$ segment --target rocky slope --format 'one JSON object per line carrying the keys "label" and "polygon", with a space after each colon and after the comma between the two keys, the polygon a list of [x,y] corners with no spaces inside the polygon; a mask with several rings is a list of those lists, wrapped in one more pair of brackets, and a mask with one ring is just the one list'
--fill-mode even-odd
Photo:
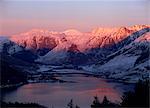
{"label": "rocky slope", "polygon": [[[87,33],[81,33],[80,31],[72,29],[67,30],[63,32],[54,32],[46,30],[36,29],[34,29],[28,32],[17,35],[11,36],[10,39],[12,41],[18,45],[30,51],[38,56],[38,58],[36,61],[43,63],[50,64],[62,64],[66,63],[66,64],[74,62],[73,64],[93,63],[98,61],[121,48],[128,43],[129,43],[134,40],[132,35],[136,35],[135,38],[147,32],[148,30],[146,29],[150,26],[144,25],[137,25],[135,26],[129,27],[109,28],[97,28]],[[82,58],[81,62],[78,61]],[[121,41],[125,41],[124,43]],[[75,58],[72,60],[70,59]]]}
{"label": "rocky slope", "polygon": [[0,46],[0,51],[21,59],[32,62],[35,60],[35,61],[47,64],[89,64],[97,62],[105,58],[106,58],[107,55],[111,54],[125,46],[133,41],[137,38],[149,31],[150,26],[146,25],[137,25],[130,27],[108,28],[97,28],[87,33],[82,33],[79,31],[72,29],[67,30],[63,32],[54,32],[46,30],[36,29],[34,29],[28,32],[12,36],[8,39],[1,39]]}
{"label": "rocky slope", "polygon": [[91,66],[87,66],[83,68],[91,71],[95,73],[103,75],[105,77],[118,79],[123,80],[129,82],[135,82],[139,80],[140,79],[147,79],[149,78],[150,70],[150,56],[149,58],[150,50],[150,32],[147,33],[136,39],[128,45],[124,47],[118,51],[108,56],[107,57],[105,60],[101,61],[98,63]]}

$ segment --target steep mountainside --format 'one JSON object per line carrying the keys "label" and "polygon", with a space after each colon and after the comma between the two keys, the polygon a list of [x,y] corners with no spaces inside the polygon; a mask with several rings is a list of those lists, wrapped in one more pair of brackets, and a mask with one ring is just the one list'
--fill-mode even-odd
{"label": "steep mountainside", "polygon": [[149,58],[150,50],[150,32],[147,33],[136,39],[128,45],[124,47],[118,51],[108,56],[105,60],[101,61],[98,63],[94,65],[88,67],[88,66],[84,69],[90,70],[98,74],[100,74],[109,78],[122,79],[125,81],[135,82],[139,80],[140,79],[145,78],[143,79],[149,78],[150,66],[150,56]]}
{"label": "steep mountainside", "polygon": [[[49,64],[56,63],[60,64],[63,63],[83,64],[90,64],[98,61],[103,59],[108,55],[116,51],[129,44],[137,38],[146,33],[149,31],[149,28],[145,28],[138,31],[133,32],[133,31],[129,33],[128,30],[124,29],[121,28],[116,30],[116,32],[111,35],[113,36],[105,35],[97,35],[87,34],[87,37],[84,41],[86,34],[85,34],[81,36],[76,36],[72,42],[70,38],[67,38],[72,36],[67,36],[65,37],[65,41],[59,44],[53,49],[43,56],[36,61]],[[71,46],[75,46],[75,48],[72,52],[70,56],[69,50]],[[69,62],[73,57],[78,57],[79,59],[75,60],[73,61],[75,62]],[[119,37],[120,35],[120,39],[115,37]],[[80,58],[82,62],[80,62]],[[81,40],[82,42],[79,41]]]}
{"label": "steep mountainside", "polygon": [[24,61],[30,62],[34,62],[35,59],[37,59],[37,55],[32,52],[31,50],[27,50],[22,46],[19,45],[14,42],[9,40],[8,38],[4,38],[4,40],[1,36],[0,38],[0,54],[4,55],[8,55],[14,57],[18,59],[20,59]]}

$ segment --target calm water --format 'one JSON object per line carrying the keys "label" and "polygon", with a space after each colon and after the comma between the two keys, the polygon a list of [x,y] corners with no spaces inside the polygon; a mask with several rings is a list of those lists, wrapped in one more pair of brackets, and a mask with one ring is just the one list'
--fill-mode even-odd
{"label": "calm water", "polygon": [[4,96],[4,100],[7,101],[16,102],[14,101],[25,102],[35,102],[46,106],[52,108],[50,107],[54,106],[54,108],[66,108],[70,100],[73,99],[73,102],[82,108],[90,108],[90,106],[93,100],[93,96],[96,96],[96,94],[99,98],[99,100],[102,100],[105,94],[111,101],[117,102],[120,101],[120,98],[124,90],[125,91],[130,89],[134,89],[132,85],[125,85],[121,83],[114,83],[107,80],[93,77],[89,77],[85,75],[78,74],[78,75],[73,74],[71,75],[65,75],[58,77],[61,79],[69,81],[73,81],[76,83],[57,83],[59,82],[53,83],[40,83],[28,84],[20,87],[16,90],[5,94]]}

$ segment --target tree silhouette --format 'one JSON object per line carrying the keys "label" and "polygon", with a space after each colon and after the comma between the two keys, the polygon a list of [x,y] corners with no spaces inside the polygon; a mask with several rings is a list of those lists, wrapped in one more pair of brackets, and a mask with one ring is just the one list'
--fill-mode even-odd
{"label": "tree silhouette", "polygon": [[75,108],[80,108],[77,104]]}
{"label": "tree silhouette", "polygon": [[91,108],[98,108],[102,105],[101,104],[97,96],[94,96],[94,100],[91,106]]}
{"label": "tree silhouette", "polygon": [[110,103],[110,101],[106,98],[108,97],[104,96],[102,104],[105,105],[111,104]]}
{"label": "tree silhouette", "polygon": [[135,89],[135,91],[133,92],[129,91],[131,92],[128,92],[124,93],[123,98],[122,96],[122,101],[121,106],[126,107],[140,107],[149,108],[149,94],[150,96],[149,91],[149,82],[148,80],[144,81],[141,81],[141,80],[136,84]]}
{"label": "tree silhouette", "polygon": [[73,99],[71,99],[67,106],[70,108],[73,108]]}
{"label": "tree silhouette", "polygon": [[81,108],[77,105],[74,107],[73,100],[72,98],[69,103],[66,105],[70,108]]}
{"label": "tree silhouette", "polygon": [[115,108],[119,106],[118,104],[113,103],[108,100],[106,96],[104,96],[102,103],[100,103],[98,97],[96,95],[94,98],[93,104],[92,102],[91,108]]}
{"label": "tree silhouette", "polygon": [[36,103],[25,103],[13,102],[15,103],[9,102],[0,102],[0,108],[48,108],[44,106]]}

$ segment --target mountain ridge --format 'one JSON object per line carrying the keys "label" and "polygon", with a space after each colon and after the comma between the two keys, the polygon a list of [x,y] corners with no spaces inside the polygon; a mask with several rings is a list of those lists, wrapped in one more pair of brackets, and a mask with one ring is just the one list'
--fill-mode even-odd
{"label": "mountain ridge", "polygon": [[[16,51],[21,48],[22,48],[29,51],[38,56],[38,58],[36,61],[48,64],[57,61],[56,63],[58,63],[60,57],[60,61],[64,61],[69,62],[66,60],[68,60],[75,56],[75,57],[79,56],[86,59],[82,59],[86,61],[87,63],[93,61],[93,63],[98,61],[110,54],[116,51],[128,43],[132,42],[134,39],[143,34],[149,31],[150,26],[142,25],[138,25],[140,26],[134,25],[136,26],[128,27],[122,27],[107,29],[109,28],[103,28],[95,29],[93,33],[93,31],[86,33],[82,33],[74,29],[72,29],[66,30],[66,35],[65,32],[54,32],[46,30],[38,29],[32,29],[31,31],[17,35],[14,35],[9,38],[12,42],[16,44],[17,45],[13,45],[14,47],[15,48],[11,47],[11,49],[17,49],[13,51]],[[71,49],[71,45],[75,47],[73,48]],[[73,33],[72,35],[69,33]],[[70,52],[70,48],[71,50],[71,54]]]}
{"label": "mountain ridge", "polygon": [[[113,40],[116,44],[119,40],[120,41],[125,38],[129,35],[138,30],[141,29],[145,28],[150,27],[150,26],[138,25],[140,26],[135,25],[137,26],[130,27],[129,26],[130,30],[125,27],[115,28],[115,30],[112,28],[108,30],[106,27],[106,29],[104,28],[99,31],[99,30],[95,33],[93,33],[93,29],[90,33],[82,33],[74,29],[70,29],[63,32],[52,32],[47,30],[37,29],[32,29],[31,31],[24,33],[22,33],[18,35],[14,35],[10,37],[10,40],[20,45],[26,47],[26,45],[28,49],[40,49],[42,47],[51,47],[48,45],[42,46],[42,44],[47,42],[44,41],[46,40],[50,40],[54,43],[58,44],[61,43],[62,39],[64,42],[64,40],[72,42],[74,44],[80,44],[79,47],[87,47],[84,44],[87,44],[89,41],[90,40],[96,39],[95,41],[98,39],[102,41],[103,39],[104,38],[113,39]],[[93,44],[98,42],[94,42],[95,43],[90,43],[88,47],[93,46],[97,47],[99,45]],[[80,48],[81,52],[83,50],[89,49],[87,48]],[[104,47],[103,46],[106,44],[104,43],[101,44],[105,44],[100,46]],[[131,29],[132,27],[132,31]],[[66,31],[66,35],[65,33]],[[81,43],[85,43],[83,44]],[[72,33],[74,34],[71,34]],[[86,39],[87,38],[89,39]],[[42,42],[43,40],[43,43]]]}
{"label": "mountain ridge", "polygon": [[[56,65],[78,67],[78,66],[87,71],[90,71],[95,74],[101,75],[105,77],[112,78],[119,80],[123,80],[129,82],[135,82],[142,78],[148,78],[150,68],[148,64],[150,60],[149,58],[150,40],[150,26],[141,25],[141,26],[126,27],[122,27],[111,29],[105,29],[99,28],[87,33],[83,33],[80,35],[74,35],[75,33],[80,34],[80,32],[75,30],[69,30],[66,34],[62,32],[56,32],[45,30],[34,29],[28,32],[17,35],[11,36],[6,38],[0,37],[0,54],[5,55],[6,59],[12,66],[17,68],[22,69],[30,73],[36,73],[36,70],[42,65]],[[31,68],[27,68],[29,64],[32,65]],[[74,33],[72,35],[69,33]],[[17,63],[21,62],[22,64]]]}
{"label": "mountain ridge", "polygon": [[145,79],[149,79],[150,65],[149,66],[150,60],[149,54],[150,52],[150,41],[149,36],[150,38],[150,32],[149,32],[145,34],[136,39],[128,45],[125,46],[121,49],[110,55],[104,60],[92,65],[84,67],[84,69],[85,69],[94,73],[96,73],[108,78],[111,78],[124,81],[133,83],[138,81],[140,78],[142,81],[143,77]]}

